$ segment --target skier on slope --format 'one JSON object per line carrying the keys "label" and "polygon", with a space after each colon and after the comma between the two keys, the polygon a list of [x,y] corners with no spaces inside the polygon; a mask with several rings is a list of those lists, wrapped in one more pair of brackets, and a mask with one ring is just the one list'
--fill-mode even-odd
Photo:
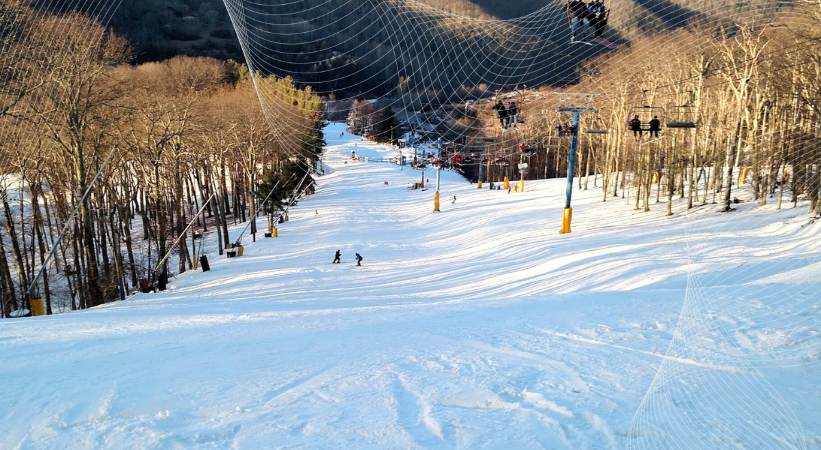
{"label": "skier on slope", "polygon": [[339,250],[337,250],[335,254],[334,260],[333,260],[332,264],[337,264],[341,263],[341,251]]}
{"label": "skier on slope", "polygon": [[355,257],[357,264],[357,266],[361,266],[361,262],[363,261],[363,257],[358,253],[355,253]]}

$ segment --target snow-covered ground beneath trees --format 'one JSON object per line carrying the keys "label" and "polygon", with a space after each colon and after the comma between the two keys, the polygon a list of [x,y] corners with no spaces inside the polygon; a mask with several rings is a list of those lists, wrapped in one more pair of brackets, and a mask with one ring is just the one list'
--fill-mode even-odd
{"label": "snow-covered ground beneath trees", "polygon": [[[326,175],[318,179],[318,192],[294,208],[278,239],[260,239],[246,247],[246,256],[234,259],[211,258],[212,272],[182,274],[165,293],[143,295],[88,311],[0,322],[0,448],[231,448],[252,449],[483,448],[506,449],[569,448],[821,448],[821,223],[809,224],[805,208],[739,205],[736,212],[721,214],[711,204],[667,218],[662,203],[649,213],[635,212],[630,201],[615,197],[603,204],[600,189],[575,192],[573,234],[558,235],[564,194],[564,180],[528,181],[526,193],[479,190],[451,172],[442,176],[442,213],[432,213],[433,191],[407,190],[421,175],[407,166],[349,160],[351,150],[374,159],[392,155],[394,150],[342,132],[343,126],[334,123],[327,128]],[[330,264],[336,249],[343,251],[343,264]],[[353,252],[364,255],[364,267],[354,267]]]}

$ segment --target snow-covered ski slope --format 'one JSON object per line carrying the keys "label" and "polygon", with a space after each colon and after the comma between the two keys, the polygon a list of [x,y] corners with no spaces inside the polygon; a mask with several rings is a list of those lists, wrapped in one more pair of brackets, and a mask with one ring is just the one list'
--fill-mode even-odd
{"label": "snow-covered ski slope", "polygon": [[[602,204],[600,189],[575,192],[573,234],[559,236],[564,180],[528,182],[526,193],[479,190],[451,172],[443,175],[442,213],[432,213],[433,190],[411,191],[406,186],[422,177],[418,171],[385,163],[349,161],[351,150],[374,159],[391,155],[393,149],[364,141],[334,124],[327,129],[326,175],[319,178],[317,194],[298,203],[277,239],[258,239],[239,259],[212,258],[212,272],[182,274],[165,293],[143,295],[88,311],[0,322],[0,448],[362,449],[375,448],[514,449],[573,448],[821,448],[821,374],[819,344],[821,269],[819,223],[808,224],[805,208],[739,205],[739,211],[722,215],[711,204],[667,219],[662,204],[649,213],[633,211],[633,203],[616,197]],[[336,249],[343,251],[343,264],[330,264]],[[354,251],[364,255],[364,267],[354,267]]]}

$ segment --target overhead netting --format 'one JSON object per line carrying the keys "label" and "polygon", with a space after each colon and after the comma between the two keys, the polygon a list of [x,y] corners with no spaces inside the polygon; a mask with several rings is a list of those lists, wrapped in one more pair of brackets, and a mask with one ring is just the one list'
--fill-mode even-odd
{"label": "overhead netting", "polygon": [[[568,141],[553,132],[557,123],[566,124],[570,116],[557,112],[556,90],[595,93],[590,105],[599,111],[584,115],[581,136],[581,157],[593,161],[583,173],[608,171],[604,199],[659,209],[675,201],[674,212],[686,216],[679,224],[681,236],[657,249],[657,258],[680,260],[688,282],[659,292],[660,300],[681,297],[682,310],[656,375],[636,411],[627,440],[629,448],[717,448],[731,444],[751,448],[805,448],[799,420],[765,374],[770,367],[818,367],[821,315],[817,285],[811,282],[821,269],[818,244],[800,250],[796,259],[792,242],[806,242],[807,235],[818,234],[818,225],[807,223],[806,207],[821,183],[818,117],[812,97],[818,95],[817,60],[808,50],[819,52],[819,2],[740,2],[608,1],[608,23],[601,37],[582,25],[573,38],[573,21],[563,3],[548,1],[520,17],[501,20],[481,8],[459,14],[459,2],[379,1],[276,2],[225,0],[251,70],[322,80],[322,95],[351,91],[399,112],[412,131],[427,130],[454,143],[462,171],[473,177],[513,176],[516,163],[526,160],[519,147],[523,142],[536,149],[528,176],[548,175],[549,166],[562,164]],[[710,216],[723,206],[727,183],[733,187],[729,206],[750,232],[739,236],[711,225]],[[645,125],[657,114],[663,125],[659,137],[635,141],[626,124],[637,113]],[[793,200],[799,210],[783,227],[772,223],[777,209],[793,208]],[[501,102],[507,108],[516,103],[518,116],[498,123],[494,106]],[[270,110],[271,126],[289,126],[287,116]],[[659,281],[674,274],[655,274],[650,260],[637,265]],[[259,89],[263,107],[274,93]],[[727,253],[730,241],[747,250]],[[346,56],[346,71],[333,64]],[[693,125],[685,128],[666,127],[673,123]],[[811,58],[815,68],[805,71]],[[776,125],[786,119],[792,126]]]}
{"label": "overhead netting", "polygon": [[[656,249],[657,259],[679,259],[687,283],[665,285],[663,281],[677,274],[654,273],[653,260],[634,262],[659,288],[659,301],[681,299],[681,312],[655,375],[627,431],[629,448],[806,448],[799,420],[768,377],[768,370],[797,367],[807,371],[819,370],[821,304],[816,281],[821,271],[821,238],[809,246],[807,236],[818,236],[818,224],[808,220],[816,214],[821,180],[821,131],[819,127],[821,88],[821,2],[814,0],[696,0],[606,0],[607,23],[598,37],[595,25],[576,22],[563,1],[526,2],[533,7],[512,18],[499,13],[499,2],[367,0],[284,1],[224,0],[269,126],[276,135],[293,136],[285,130],[310,129],[305,108],[317,114],[358,97],[393,111],[418,142],[443,136],[451,149],[442,158],[460,155],[459,169],[469,178],[497,179],[517,175],[516,162],[531,161],[526,177],[565,176],[568,139],[556,130],[570,120],[554,91],[591,93],[587,105],[596,110],[581,117],[578,177],[602,189],[602,200],[625,202],[625,223],[641,220],[675,221],[681,235]],[[29,1],[48,26],[37,29],[59,47],[70,36],[89,32],[98,43],[107,38],[98,28],[78,29],[62,25],[51,13],[80,10],[107,24],[120,2],[59,2]],[[34,85],[67,62],[38,57],[40,50],[16,45],[11,59],[33,59],[46,70],[2,73],[7,94]],[[19,13],[15,2],[6,1],[0,20],[4,45],[39,17]],[[326,98],[326,103],[283,104],[294,93],[264,78],[289,76]],[[709,219],[716,214],[730,214],[745,226],[745,234],[722,229]],[[643,128],[638,136],[627,124],[636,115],[645,127],[657,115],[662,127],[657,138]],[[596,232],[596,211],[577,217],[576,233]],[[299,161],[305,156],[302,142],[283,138],[279,145]],[[644,211],[661,212],[668,207],[674,218],[639,219]],[[495,107],[518,108],[514,119],[503,120]],[[385,115],[374,115],[366,130],[378,128]],[[536,153],[525,158],[521,143]],[[671,123],[693,124],[676,129]]]}

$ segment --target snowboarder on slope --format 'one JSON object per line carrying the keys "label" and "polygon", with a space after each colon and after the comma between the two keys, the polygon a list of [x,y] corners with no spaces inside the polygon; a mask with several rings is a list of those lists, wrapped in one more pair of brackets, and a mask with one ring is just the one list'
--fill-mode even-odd
{"label": "snowboarder on slope", "polygon": [[335,255],[334,259],[332,263],[334,264],[338,264],[341,263],[341,251],[339,250],[337,250],[335,254]]}
{"label": "snowboarder on slope", "polygon": [[363,258],[359,253],[355,253],[355,257],[357,264],[357,266],[361,266],[361,261],[362,263]]}

